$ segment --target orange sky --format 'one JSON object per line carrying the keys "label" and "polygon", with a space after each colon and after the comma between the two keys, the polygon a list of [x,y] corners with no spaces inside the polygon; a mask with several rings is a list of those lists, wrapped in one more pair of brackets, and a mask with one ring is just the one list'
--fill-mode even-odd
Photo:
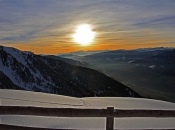
{"label": "orange sky", "polygon": [[[38,1],[30,1],[26,0],[18,1],[10,1],[0,0],[0,45],[14,47],[20,49],[20,50],[31,51],[37,54],[52,54],[65,53],[82,50],[84,51],[93,50],[101,50],[132,49],[139,48],[162,47],[175,47],[175,14],[174,16],[175,8],[175,1],[169,0],[163,1],[165,0],[136,0],[132,1],[124,0],[92,0],[84,1],[76,0],[72,1],[52,0],[42,0],[42,4]],[[82,46],[74,42],[72,36],[75,32],[76,27],[81,24],[88,24],[92,26],[92,31],[96,32],[96,36],[93,42],[88,46]]]}
{"label": "orange sky", "polygon": [[[144,39],[136,39],[132,38],[117,40],[106,40],[102,41],[102,40],[92,42],[91,44],[87,46],[83,46],[77,43],[71,42],[73,41],[67,42],[65,42],[61,43],[56,41],[50,40],[46,40],[46,38],[33,40],[31,41],[18,43],[8,44],[6,45],[9,46],[14,47],[19,49],[20,50],[31,51],[37,54],[50,54],[67,53],[82,50],[82,51],[97,50],[104,50],[108,49],[108,50],[127,49],[145,48],[154,47],[175,47],[175,45],[173,42],[174,39],[168,38],[167,39],[163,38],[157,39],[149,38],[142,40]],[[135,44],[138,43],[140,44]]]}

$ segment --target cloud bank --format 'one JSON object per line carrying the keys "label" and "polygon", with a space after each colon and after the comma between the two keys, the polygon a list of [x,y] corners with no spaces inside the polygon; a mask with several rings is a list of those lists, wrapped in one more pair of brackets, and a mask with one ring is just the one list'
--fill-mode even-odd
{"label": "cloud bank", "polygon": [[[23,49],[29,49],[37,53],[55,53],[90,49],[92,50],[118,48],[134,48],[138,47],[161,46],[175,46],[174,42],[175,28],[175,0],[161,0],[157,1],[153,0],[136,0],[132,1],[128,0],[88,0],[84,1],[80,0],[31,0],[33,1],[25,0],[0,0],[0,44],[17,47]],[[91,24],[93,26],[93,30],[98,33],[94,43],[89,47],[84,48],[73,42],[71,36],[74,32],[76,26],[83,23]],[[169,44],[162,44],[164,43],[171,43]]]}

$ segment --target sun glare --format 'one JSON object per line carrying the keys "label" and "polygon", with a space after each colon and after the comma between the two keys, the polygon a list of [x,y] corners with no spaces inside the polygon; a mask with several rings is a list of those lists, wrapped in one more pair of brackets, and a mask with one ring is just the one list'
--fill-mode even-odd
{"label": "sun glare", "polygon": [[82,24],[78,26],[77,27],[74,34],[72,36],[75,42],[76,42],[82,45],[82,46],[86,46],[90,44],[94,40],[95,36],[96,33],[92,31],[92,27],[88,24]]}

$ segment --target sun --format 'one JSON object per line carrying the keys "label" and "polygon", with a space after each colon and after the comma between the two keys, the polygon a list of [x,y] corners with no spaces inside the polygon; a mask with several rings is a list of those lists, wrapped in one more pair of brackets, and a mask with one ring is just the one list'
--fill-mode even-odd
{"label": "sun", "polygon": [[78,43],[83,46],[91,45],[89,44],[92,43],[95,37],[96,34],[93,30],[92,32],[92,28],[91,25],[87,24],[80,24],[82,25],[78,25],[76,28],[75,32],[72,36],[74,41]]}

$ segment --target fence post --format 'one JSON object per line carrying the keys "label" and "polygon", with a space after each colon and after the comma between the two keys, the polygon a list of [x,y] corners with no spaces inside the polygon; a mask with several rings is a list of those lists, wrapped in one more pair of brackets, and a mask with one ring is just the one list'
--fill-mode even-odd
{"label": "fence post", "polygon": [[[106,130],[113,130],[114,128],[114,117],[107,117],[106,120]],[[115,107],[107,107],[107,111],[109,112],[113,112],[114,108]]]}

